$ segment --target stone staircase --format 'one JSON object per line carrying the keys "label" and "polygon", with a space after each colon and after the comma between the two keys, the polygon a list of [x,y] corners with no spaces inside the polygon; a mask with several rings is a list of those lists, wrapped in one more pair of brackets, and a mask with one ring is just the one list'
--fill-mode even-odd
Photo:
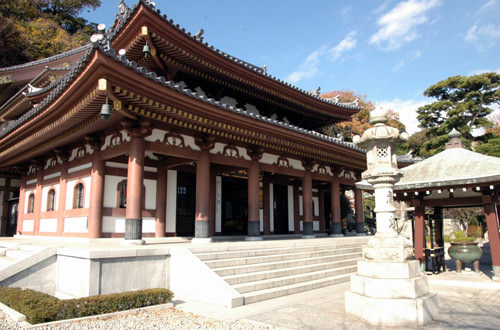
{"label": "stone staircase", "polygon": [[55,249],[42,246],[27,244],[11,243],[0,241],[0,283],[4,280],[22,271],[55,254]]}
{"label": "stone staircase", "polygon": [[355,238],[318,238],[310,240],[301,239],[276,241],[244,242],[229,244],[212,244],[212,246],[190,248],[191,252],[201,260],[232,287],[244,297],[244,304],[248,304],[349,281],[351,274],[357,271],[357,261],[361,258],[362,246],[367,243],[368,237],[357,237]]}

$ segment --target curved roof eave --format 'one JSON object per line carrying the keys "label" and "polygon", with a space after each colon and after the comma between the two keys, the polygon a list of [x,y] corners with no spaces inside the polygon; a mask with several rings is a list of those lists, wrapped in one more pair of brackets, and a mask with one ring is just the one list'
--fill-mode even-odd
{"label": "curved roof eave", "polygon": [[171,19],[167,19],[165,14],[162,15],[160,10],[148,1],[140,0],[134,5],[132,9],[127,12],[125,17],[123,17],[123,21],[119,20],[115,21],[114,29],[109,36],[111,40],[122,31],[121,30],[131,18],[137,10],[141,4],[150,9],[154,13],[163,19],[163,21],[167,23],[192,41],[201,45],[210,51],[223,58],[239,65],[268,79],[285,87],[300,93],[303,95],[328,105],[336,106],[348,110],[357,111],[361,110],[361,108],[352,103],[346,103],[336,102],[332,99],[324,98],[311,94],[311,92],[301,89],[296,86],[269,74],[261,67],[256,66],[238,58],[228,54],[217,48],[192,36],[191,33],[182,28]]}

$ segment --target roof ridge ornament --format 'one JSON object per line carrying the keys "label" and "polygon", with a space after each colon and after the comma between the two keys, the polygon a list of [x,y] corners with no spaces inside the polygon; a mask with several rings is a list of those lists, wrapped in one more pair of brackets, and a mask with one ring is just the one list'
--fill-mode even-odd
{"label": "roof ridge ornament", "polygon": [[119,14],[117,14],[117,19],[122,22],[124,22],[126,19],[131,10],[130,9],[123,0],[120,0],[119,7],[118,5],[119,10]]}

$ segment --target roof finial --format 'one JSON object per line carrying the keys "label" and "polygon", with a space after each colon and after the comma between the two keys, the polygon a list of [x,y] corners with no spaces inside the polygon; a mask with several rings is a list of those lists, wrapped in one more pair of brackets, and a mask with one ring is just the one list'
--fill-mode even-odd
{"label": "roof finial", "polygon": [[462,140],[460,139],[462,135],[456,128],[453,128],[451,132],[449,133],[448,134],[449,140],[445,145],[445,149],[458,148],[464,148],[464,146]]}
{"label": "roof finial", "polygon": [[203,40],[204,29],[202,28],[195,34],[194,38],[199,41],[202,42]]}

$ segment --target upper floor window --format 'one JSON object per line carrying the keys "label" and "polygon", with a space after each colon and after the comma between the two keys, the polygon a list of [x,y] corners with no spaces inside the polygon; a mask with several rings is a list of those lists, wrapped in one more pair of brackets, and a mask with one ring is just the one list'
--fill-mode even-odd
{"label": "upper floor window", "polygon": [[50,189],[48,193],[47,200],[47,211],[54,211],[55,207],[55,191],[54,189]]}
{"label": "upper floor window", "polygon": [[75,186],[74,191],[74,193],[73,208],[83,208],[84,206],[84,187],[83,183],[79,183]]}
{"label": "upper floor window", "polygon": [[30,193],[30,194],[28,198],[28,204],[27,213],[33,213],[34,211],[34,207],[35,197],[33,193]]}

